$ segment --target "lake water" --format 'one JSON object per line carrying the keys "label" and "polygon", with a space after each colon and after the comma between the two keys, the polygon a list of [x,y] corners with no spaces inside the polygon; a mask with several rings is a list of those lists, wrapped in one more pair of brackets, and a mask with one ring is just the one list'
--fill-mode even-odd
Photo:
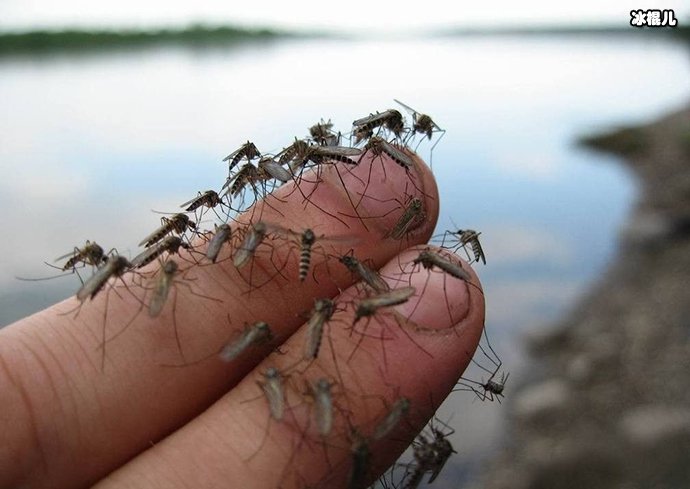
{"label": "lake water", "polygon": [[[561,316],[605,269],[616,249],[616,234],[635,198],[635,182],[614,158],[582,150],[573,143],[578,135],[651,119],[688,101],[690,93],[690,65],[686,48],[669,41],[635,38],[577,37],[498,37],[373,41],[314,40],[265,43],[234,48],[200,50],[177,48],[33,58],[0,58],[0,204],[5,211],[6,232],[0,244],[0,325],[4,325],[72,294],[78,283],[70,279],[28,283],[16,280],[14,276],[41,277],[54,272],[43,264],[89,239],[126,252],[159,221],[150,209],[170,211],[202,189],[217,187],[228,171],[221,158],[250,138],[262,151],[278,150],[321,118],[329,118],[346,132],[352,120],[392,106],[394,97],[433,117],[448,132],[433,153],[433,165],[439,184],[443,207],[438,230],[456,226],[481,230],[488,265],[479,267],[488,303],[487,323],[493,344],[512,374],[508,386],[519,383],[519,365],[523,359],[519,337],[526,329],[542,327]],[[469,395],[451,397],[443,412],[454,412],[456,465],[442,476],[465,478],[482,471],[481,460],[501,438],[501,405],[472,401]],[[428,147],[420,147],[420,154],[428,157]]]}

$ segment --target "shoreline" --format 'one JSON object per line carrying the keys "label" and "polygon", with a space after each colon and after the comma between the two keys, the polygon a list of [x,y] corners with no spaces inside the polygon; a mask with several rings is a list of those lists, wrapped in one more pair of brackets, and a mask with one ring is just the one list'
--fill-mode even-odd
{"label": "shoreline", "polygon": [[[316,29],[293,30],[277,27],[252,27],[228,24],[202,24],[182,26],[150,27],[146,28],[129,27],[111,28],[64,27],[29,29],[0,30],[0,57],[38,56],[58,53],[105,52],[114,50],[143,49],[162,46],[217,47],[253,42],[261,42],[291,39],[361,39],[363,34],[344,31]],[[586,25],[559,25],[547,26],[448,28],[429,30],[420,30],[410,33],[413,37],[431,39],[450,39],[511,36],[524,37],[544,37],[549,38],[562,36],[572,38],[604,37],[614,39],[640,38],[669,40],[681,43],[690,43],[690,27],[680,25],[674,28],[633,28],[626,24],[606,26]]]}
{"label": "shoreline", "polygon": [[682,109],[648,124],[580,140],[585,146],[618,155],[640,182],[641,194],[619,237],[619,255],[588,295],[555,327],[526,339],[531,368],[525,373],[529,382],[507,395],[509,441],[489,467],[482,488],[546,488],[683,487],[690,479],[690,383],[686,378],[690,369],[690,140],[690,105]]}

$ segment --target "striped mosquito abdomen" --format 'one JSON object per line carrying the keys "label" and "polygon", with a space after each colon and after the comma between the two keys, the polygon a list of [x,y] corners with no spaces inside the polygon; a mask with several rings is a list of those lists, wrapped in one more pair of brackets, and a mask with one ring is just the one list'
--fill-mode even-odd
{"label": "striped mosquito abdomen", "polygon": [[301,242],[299,268],[299,280],[303,282],[306,278],[308,274],[310,266],[312,247],[316,240],[316,237],[314,233],[311,229],[307,229],[302,233]]}
{"label": "striped mosquito abdomen", "polygon": [[258,181],[260,177],[258,170],[252,163],[247,163],[242,166],[238,172],[234,175],[232,184],[228,193],[235,197],[240,193],[246,184],[252,183]]}
{"label": "striped mosquito abdomen", "polygon": [[281,151],[278,155],[278,164],[281,165],[291,164],[294,160],[300,162],[295,166],[300,166],[305,156],[311,147],[308,142],[303,140],[295,139],[295,142]]}
{"label": "striped mosquito abdomen", "polygon": [[183,207],[187,206],[185,210],[188,212],[194,211],[200,207],[205,206],[211,208],[217,206],[221,201],[219,195],[213,190],[209,190],[202,193],[193,199],[182,204],[179,206],[185,208]]}
{"label": "striped mosquito abdomen", "polygon": [[375,114],[353,121],[355,140],[357,142],[372,136],[374,128],[376,128],[384,126],[397,136],[401,134],[404,129],[404,121],[400,112],[394,109],[390,109],[384,112]]}
{"label": "striped mosquito abdomen", "polygon": [[162,239],[168,234],[174,232],[181,234],[185,233],[188,228],[196,229],[196,224],[190,220],[189,216],[180,212],[168,218],[165,217],[161,218],[162,225],[138,244],[142,246],[150,247]]}
{"label": "striped mosquito abdomen", "polygon": [[229,161],[229,172],[238,164],[240,160],[244,157],[249,161],[255,158],[261,157],[261,154],[255,145],[252,142],[248,141],[239,148],[239,149],[225,157],[222,161]]}
{"label": "striped mosquito abdomen", "polygon": [[167,236],[167,237],[146,249],[132,260],[131,265],[134,268],[142,268],[167,251],[169,254],[178,253],[180,247],[187,249],[190,247],[187,243],[183,242],[181,237],[176,236]]}
{"label": "striped mosquito abdomen", "polygon": [[397,147],[382,138],[377,136],[372,136],[365,146],[365,150],[372,151],[373,155],[380,156],[384,153],[391,158],[396,163],[400,166],[406,169],[410,169],[414,167],[414,163],[410,156],[409,156]]}
{"label": "striped mosquito abdomen", "polygon": [[351,165],[357,165],[357,162],[351,158],[362,154],[362,150],[355,148],[335,146],[312,146],[306,154],[306,158],[316,164],[323,164],[329,160],[341,162]]}
{"label": "striped mosquito abdomen", "polygon": [[468,244],[470,244],[476,263],[480,260],[486,265],[486,259],[481,244],[479,240],[479,236],[481,233],[474,230],[468,229],[463,230],[458,230],[456,233],[460,242],[460,245],[464,247]]}
{"label": "striped mosquito abdomen", "polygon": [[74,252],[59,257],[54,261],[58,261],[70,256],[68,260],[62,268],[62,271],[66,271],[74,268],[79,262],[97,267],[108,260],[102,247],[95,242],[87,240],[83,248],[75,248]]}

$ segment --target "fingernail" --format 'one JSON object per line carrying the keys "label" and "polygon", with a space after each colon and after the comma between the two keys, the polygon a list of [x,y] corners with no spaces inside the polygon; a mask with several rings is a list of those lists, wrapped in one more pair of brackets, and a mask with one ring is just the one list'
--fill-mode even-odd
{"label": "fingernail", "polygon": [[[417,247],[406,251],[381,269],[381,273],[393,288],[412,286],[417,292],[406,302],[396,307],[396,311],[408,320],[408,325],[416,332],[423,334],[440,334],[453,333],[467,321],[473,320],[472,316],[480,306],[483,311],[483,294],[476,276],[469,266],[452,253],[442,250],[425,247]],[[432,250],[436,253],[440,253],[442,257],[463,268],[472,277],[469,282],[451,275],[437,268],[427,269],[420,263],[414,263],[420,252],[425,250]]]}
{"label": "fingernail", "polygon": [[348,202],[341,210],[356,225],[362,225],[384,238],[395,239],[413,239],[433,229],[438,212],[437,193],[430,171],[415,154],[412,158],[414,165],[412,169],[407,170],[386,155],[376,156],[369,150],[359,161],[357,166],[341,164],[326,169],[324,178],[330,181],[335,189],[342,193]]}

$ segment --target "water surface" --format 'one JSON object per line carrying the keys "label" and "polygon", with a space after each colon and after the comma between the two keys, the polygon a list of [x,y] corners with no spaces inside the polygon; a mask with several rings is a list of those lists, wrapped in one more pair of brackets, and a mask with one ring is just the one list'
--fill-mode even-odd
{"label": "water surface", "polygon": [[[147,51],[0,60],[0,199],[7,231],[0,245],[0,326],[73,294],[79,282],[69,279],[32,283],[16,281],[15,276],[42,277],[55,272],[43,264],[90,239],[126,253],[159,222],[152,209],[171,211],[200,190],[219,187],[227,173],[221,158],[250,138],[264,151],[277,151],[324,116],[346,131],[353,119],[392,106],[395,97],[432,116],[448,132],[432,154],[442,200],[439,230],[455,226],[480,230],[489,265],[478,270],[487,295],[487,322],[493,343],[509,370],[516,372],[522,359],[518,337],[526,329],[546,325],[568,309],[603,271],[615,252],[616,231],[631,208],[636,184],[615,159],[577,148],[572,141],[580,134],[650,119],[688,100],[690,71],[684,47],[667,41],[594,38],[531,38],[497,37],[401,41],[289,41],[223,49],[154,48]],[[444,413],[456,412],[452,422],[457,431],[451,439],[461,455],[444,477],[467,477],[482,470],[476,460],[500,440],[502,408],[496,404],[473,402],[468,394],[451,398]],[[507,389],[521,380],[514,372]],[[429,146],[421,146],[420,153],[428,158]]]}

